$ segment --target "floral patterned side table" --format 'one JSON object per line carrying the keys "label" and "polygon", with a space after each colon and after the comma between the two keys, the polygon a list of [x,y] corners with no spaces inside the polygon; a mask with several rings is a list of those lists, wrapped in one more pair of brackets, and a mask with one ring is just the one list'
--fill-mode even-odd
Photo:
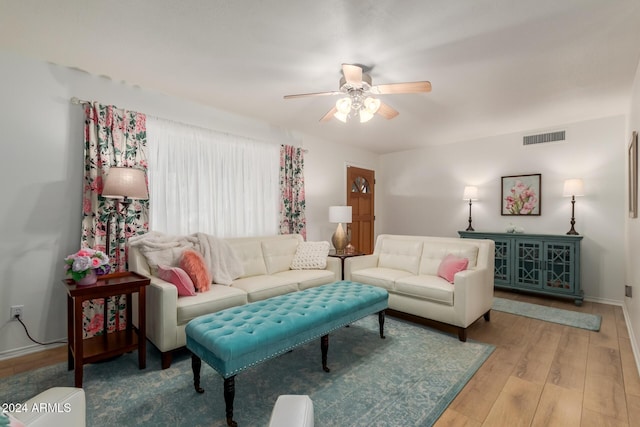
{"label": "floral patterned side table", "polygon": [[[100,276],[95,284],[80,286],[70,279],[62,280],[67,293],[68,347],[68,370],[75,369],[75,387],[82,387],[83,375],[83,365],[117,356],[138,349],[139,369],[146,369],[146,315],[145,310],[146,288],[150,283],[150,279],[135,272],[121,272]],[[105,330],[103,335],[83,339],[82,310],[83,301],[99,298],[105,298],[116,295],[126,295],[127,305],[126,311],[127,321],[127,326],[125,330],[107,333],[105,324]],[[134,329],[132,319],[132,297],[133,293],[138,293],[138,327]]]}

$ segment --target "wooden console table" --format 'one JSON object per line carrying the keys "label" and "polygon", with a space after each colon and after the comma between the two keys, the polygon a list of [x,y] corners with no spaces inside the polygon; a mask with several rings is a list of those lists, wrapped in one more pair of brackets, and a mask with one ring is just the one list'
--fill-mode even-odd
{"label": "wooden console table", "polygon": [[[146,369],[146,359],[145,290],[150,283],[150,279],[135,272],[120,272],[99,277],[96,284],[82,286],[76,285],[74,281],[69,279],[63,280],[67,293],[68,347],[68,370],[75,369],[75,387],[82,387],[83,375],[83,365],[117,356],[138,349],[139,369]],[[107,333],[107,316],[104,317],[104,324],[103,335],[83,339],[83,302],[87,300],[109,297],[126,294],[126,310],[127,326],[125,330]],[[135,291],[139,294],[138,303],[138,329],[134,329],[132,319],[132,295]]]}
{"label": "wooden console table", "polygon": [[458,231],[459,235],[463,238],[490,239],[495,242],[495,255],[494,278],[496,287],[562,297],[572,298],[577,306],[582,305],[583,297],[580,280],[580,242],[584,236],[578,235],[554,235],[464,231]]}

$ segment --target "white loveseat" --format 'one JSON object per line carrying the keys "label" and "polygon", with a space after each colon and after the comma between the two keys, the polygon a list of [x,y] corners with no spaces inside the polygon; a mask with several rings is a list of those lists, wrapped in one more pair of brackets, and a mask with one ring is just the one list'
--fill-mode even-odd
{"label": "white loveseat", "polygon": [[[128,269],[150,277],[151,282],[146,291],[146,326],[147,338],[162,352],[162,369],[168,368],[171,363],[172,351],[186,345],[185,327],[188,322],[196,317],[239,305],[334,282],[341,278],[341,265],[337,258],[327,257],[326,269],[310,269],[292,270],[290,266],[299,244],[305,240],[299,235],[280,235],[276,236],[225,239],[243,264],[244,274],[232,282],[231,286],[212,284],[209,291],[198,293],[194,296],[178,296],[177,287],[154,275],[145,257],[137,247],[130,246],[128,254]],[[138,319],[134,310],[133,318]],[[137,304],[132,308],[136,310]]]}
{"label": "white loveseat", "polygon": [[[493,240],[394,235],[378,235],[373,255],[350,257],[345,260],[345,279],[385,288],[389,293],[389,309],[452,325],[458,327],[458,336],[461,341],[466,341],[466,328],[483,316],[488,321],[493,300],[494,280],[494,252],[495,244]],[[448,253],[469,260],[467,270],[456,273],[453,284],[438,276],[437,272],[441,262]]]}

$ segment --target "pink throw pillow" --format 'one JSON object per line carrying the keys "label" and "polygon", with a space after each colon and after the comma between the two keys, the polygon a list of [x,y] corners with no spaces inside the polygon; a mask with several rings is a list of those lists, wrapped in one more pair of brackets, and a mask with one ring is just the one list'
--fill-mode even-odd
{"label": "pink throw pillow", "polygon": [[197,251],[188,249],[183,252],[180,260],[179,265],[188,275],[191,279],[197,292],[201,292],[208,291],[210,288],[212,277],[201,254]]}
{"label": "pink throw pillow", "polygon": [[194,283],[187,273],[182,268],[158,265],[157,273],[158,277],[175,285],[177,288],[179,296],[192,296],[196,295]]}
{"label": "pink throw pillow", "polygon": [[446,280],[450,283],[454,284],[454,275],[458,272],[466,270],[468,266],[469,260],[466,258],[461,258],[456,256],[452,254],[448,254],[441,262],[437,271],[438,276]]}

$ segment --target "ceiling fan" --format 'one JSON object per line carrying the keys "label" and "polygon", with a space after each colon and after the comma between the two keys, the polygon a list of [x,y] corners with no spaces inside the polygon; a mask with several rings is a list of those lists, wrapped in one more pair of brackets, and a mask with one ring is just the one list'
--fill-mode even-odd
{"label": "ceiling fan", "polygon": [[324,122],[329,121],[333,117],[345,123],[348,117],[358,115],[361,122],[368,122],[374,114],[378,114],[387,119],[392,119],[400,113],[372,95],[402,94],[426,92],[431,92],[431,85],[430,81],[425,81],[372,85],[372,80],[369,74],[364,73],[362,66],[347,64],[342,64],[342,70],[343,76],[340,80],[339,91],[334,91],[287,95],[283,99],[290,99],[313,96],[336,95],[344,95],[319,121]]}

